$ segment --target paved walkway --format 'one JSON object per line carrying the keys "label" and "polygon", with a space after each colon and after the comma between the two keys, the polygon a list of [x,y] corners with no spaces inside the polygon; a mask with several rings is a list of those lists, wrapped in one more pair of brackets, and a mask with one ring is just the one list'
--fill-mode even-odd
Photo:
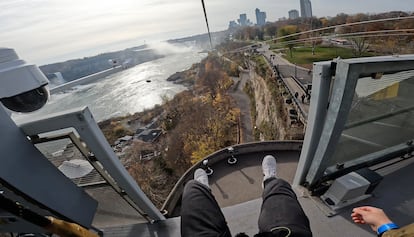
{"label": "paved walkway", "polygon": [[278,69],[281,74],[282,79],[289,89],[293,98],[296,93],[298,93],[298,97],[296,98],[297,104],[303,112],[303,114],[306,121],[309,109],[309,99],[305,98],[302,103],[302,95],[306,95],[306,92],[304,90],[293,77],[297,78],[302,84],[302,85],[307,84],[311,82],[311,74],[308,69],[302,68],[295,65],[291,63],[285,59],[279,54],[275,54],[274,52],[270,50],[268,45],[264,45],[261,51],[262,55],[266,57],[269,65],[271,67],[277,66]]}
{"label": "paved walkway", "polygon": [[230,95],[234,98],[241,113],[240,118],[240,122],[241,128],[240,126],[241,138],[240,143],[245,143],[254,141],[252,130],[253,125],[250,112],[250,99],[243,90],[247,81],[250,80],[250,71],[240,71],[240,76],[238,79],[237,77],[233,78],[234,82],[235,82],[234,86],[230,90]]}
{"label": "paved walkway", "polygon": [[[272,66],[277,66],[279,70],[282,74],[285,77],[289,77],[294,76],[303,84],[310,84],[312,81],[312,73],[310,73],[309,69],[301,67],[291,63],[287,60],[283,58],[281,53],[276,53],[270,50],[268,45],[265,45],[263,50],[262,52],[265,57],[271,62]],[[271,55],[275,55],[272,58]]]}
{"label": "paved walkway", "polygon": [[[309,101],[310,100],[306,99],[306,93],[297,83],[292,77],[287,77],[282,79],[289,88],[294,95],[297,91],[298,95],[297,100],[299,105],[304,112],[306,117],[307,117],[309,110]],[[305,95],[305,98],[302,102],[302,95]]]}

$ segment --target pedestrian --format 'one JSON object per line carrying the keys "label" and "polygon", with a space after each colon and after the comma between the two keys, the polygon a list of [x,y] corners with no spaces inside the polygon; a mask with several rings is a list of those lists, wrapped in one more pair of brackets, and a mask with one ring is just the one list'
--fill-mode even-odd
{"label": "pedestrian", "polygon": [[302,103],[304,103],[305,98],[305,94],[302,94],[301,99],[302,99]]}
{"label": "pedestrian", "polygon": [[311,96],[308,92],[308,94],[306,94],[306,98],[308,101],[309,103],[310,101]]}
{"label": "pedestrian", "polygon": [[[298,201],[296,196],[289,183],[277,177],[276,166],[276,161],[273,156],[268,155],[263,158],[262,167],[264,177],[262,185],[263,189],[261,210],[258,222],[259,233],[254,237],[276,236],[305,237],[311,237],[312,233],[310,229],[309,221]],[[189,181],[185,186],[182,199],[181,216],[181,237],[232,237],[226,221],[222,212],[210,189],[206,172],[202,169],[197,169],[194,174],[194,180]],[[240,233],[235,237],[246,237],[246,234]]]}
{"label": "pedestrian", "polygon": [[358,224],[368,224],[374,232],[376,232],[378,236],[383,237],[410,237],[414,236],[414,224],[408,225],[400,229],[396,224],[392,222],[382,209],[369,206],[361,206],[363,207],[354,208],[351,216],[354,222]]}
{"label": "pedestrian", "polygon": [[299,96],[298,92],[295,92],[294,97],[297,98],[298,98],[298,94]]}

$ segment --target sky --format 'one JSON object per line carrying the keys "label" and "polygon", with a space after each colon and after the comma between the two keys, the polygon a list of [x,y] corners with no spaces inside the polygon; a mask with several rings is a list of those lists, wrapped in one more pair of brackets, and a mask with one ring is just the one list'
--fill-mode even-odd
{"label": "sky", "polygon": [[[62,0],[0,0],[0,47],[14,48],[22,59],[39,65],[94,55],[105,52],[118,50],[153,42],[205,33],[206,27],[200,0]],[[299,0],[205,0],[211,31],[218,31],[227,29],[230,20],[236,20],[241,13],[246,13],[251,22],[255,22],[254,9],[258,8],[267,13],[267,21],[275,21],[279,18],[288,16],[288,10],[295,9],[300,10]],[[408,11],[414,11],[414,0],[311,0],[314,15],[319,17],[326,16],[333,16],[342,12],[349,14],[360,13],[377,13],[395,10]]]}

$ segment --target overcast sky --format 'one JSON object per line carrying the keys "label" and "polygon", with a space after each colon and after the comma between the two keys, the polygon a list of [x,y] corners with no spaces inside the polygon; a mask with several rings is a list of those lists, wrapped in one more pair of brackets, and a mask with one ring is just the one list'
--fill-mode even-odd
{"label": "overcast sky", "polygon": [[[21,58],[37,64],[41,64],[88,56],[113,50],[118,50],[133,46],[141,45],[145,42],[158,42],[162,40],[187,36],[206,32],[206,28],[200,0],[75,0],[0,0],[0,47],[10,47],[16,49]],[[266,12],[268,21],[274,21],[281,17],[287,17],[289,9],[300,9],[298,0],[205,0],[211,31],[217,31],[226,29],[230,20],[236,20],[240,13],[247,13],[249,19],[255,23],[254,11],[256,7]],[[395,10],[414,11],[414,0],[312,0],[313,14],[319,17],[335,15],[342,12],[350,14],[357,13],[376,13]]]}

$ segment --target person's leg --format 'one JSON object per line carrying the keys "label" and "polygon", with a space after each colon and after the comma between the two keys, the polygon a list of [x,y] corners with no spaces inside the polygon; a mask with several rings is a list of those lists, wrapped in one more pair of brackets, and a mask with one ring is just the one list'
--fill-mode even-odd
{"label": "person's leg", "polygon": [[289,183],[288,183],[282,179],[276,178],[276,164],[275,159],[271,156],[266,156],[263,162],[263,172],[265,176],[264,181],[263,201],[258,223],[260,233],[265,232],[274,232],[291,233],[290,236],[312,236],[309,224],[309,221],[298,201],[296,196]]}
{"label": "person's leg", "polygon": [[207,237],[211,236],[218,237],[231,237],[231,235],[223,214],[209,187],[208,186],[208,180],[204,170],[198,171],[202,169],[198,169],[195,174],[195,179],[187,183],[184,189],[182,200],[181,213],[181,237]]}

